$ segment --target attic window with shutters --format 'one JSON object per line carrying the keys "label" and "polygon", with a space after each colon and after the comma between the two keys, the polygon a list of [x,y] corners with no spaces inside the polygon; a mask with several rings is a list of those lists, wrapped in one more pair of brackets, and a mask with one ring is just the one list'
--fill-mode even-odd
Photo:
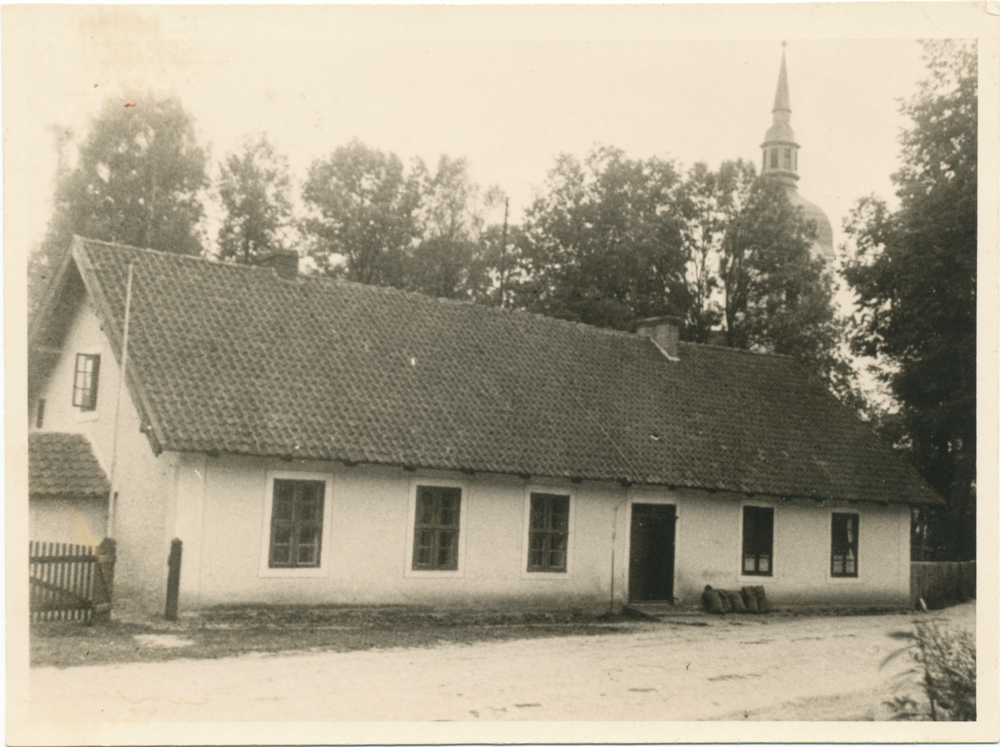
{"label": "attic window with shutters", "polygon": [[100,363],[100,355],[94,354],[81,354],[76,356],[72,404],[84,411],[91,411],[96,410]]}

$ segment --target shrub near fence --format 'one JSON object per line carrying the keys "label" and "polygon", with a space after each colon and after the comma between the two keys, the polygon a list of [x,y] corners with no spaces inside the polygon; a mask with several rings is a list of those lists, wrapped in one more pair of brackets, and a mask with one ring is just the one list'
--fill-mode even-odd
{"label": "shrub near fence", "polygon": [[965,601],[976,597],[976,561],[960,562],[911,562],[911,605],[915,607],[919,604],[919,599],[923,599],[929,608],[939,608],[950,603]]}
{"label": "shrub near fence", "polygon": [[89,620],[98,615],[110,615],[115,557],[115,545],[113,540],[105,539],[98,548],[79,545],[33,541],[29,542],[29,606],[32,622],[62,620]]}

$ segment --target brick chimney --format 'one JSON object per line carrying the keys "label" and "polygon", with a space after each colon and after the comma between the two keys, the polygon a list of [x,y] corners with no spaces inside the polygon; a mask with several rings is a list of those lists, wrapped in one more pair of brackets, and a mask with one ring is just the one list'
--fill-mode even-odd
{"label": "brick chimney", "polygon": [[728,346],[728,336],[726,330],[708,330],[705,343],[710,345],[719,346]]}
{"label": "brick chimney", "polygon": [[274,269],[280,278],[287,279],[295,279],[298,274],[298,266],[299,256],[297,251],[293,249],[277,249],[268,254],[262,256],[257,259],[256,264],[261,267]]}
{"label": "brick chimney", "polygon": [[681,321],[678,317],[670,316],[661,316],[644,319],[637,322],[637,333],[650,338],[670,360],[678,360],[678,349],[680,326]]}

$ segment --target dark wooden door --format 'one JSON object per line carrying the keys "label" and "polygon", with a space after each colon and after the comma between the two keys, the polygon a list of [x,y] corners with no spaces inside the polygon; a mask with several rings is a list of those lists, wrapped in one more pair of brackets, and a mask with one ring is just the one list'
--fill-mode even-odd
{"label": "dark wooden door", "polygon": [[633,504],[632,509],[630,540],[629,600],[633,602],[646,601],[673,601],[675,525],[676,516],[675,505]]}

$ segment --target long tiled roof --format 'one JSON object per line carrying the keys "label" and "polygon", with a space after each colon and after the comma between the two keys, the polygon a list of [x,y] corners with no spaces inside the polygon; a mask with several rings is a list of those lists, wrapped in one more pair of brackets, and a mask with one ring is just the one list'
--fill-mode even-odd
{"label": "long tiled roof", "polygon": [[51,432],[33,432],[28,435],[29,457],[29,494],[33,496],[101,497],[108,495],[109,484],[105,474],[93,453],[90,443],[83,435]]}
{"label": "long tiled roof", "polygon": [[671,361],[647,338],[537,316],[317,277],[282,280],[270,269],[233,265],[77,239],[73,255],[114,346],[120,345],[128,264],[135,266],[128,355],[133,391],[154,442],[166,450],[263,455],[682,486],[745,493],[917,503],[941,501],[936,493],[798,364],[786,357],[681,343],[678,361]]}

